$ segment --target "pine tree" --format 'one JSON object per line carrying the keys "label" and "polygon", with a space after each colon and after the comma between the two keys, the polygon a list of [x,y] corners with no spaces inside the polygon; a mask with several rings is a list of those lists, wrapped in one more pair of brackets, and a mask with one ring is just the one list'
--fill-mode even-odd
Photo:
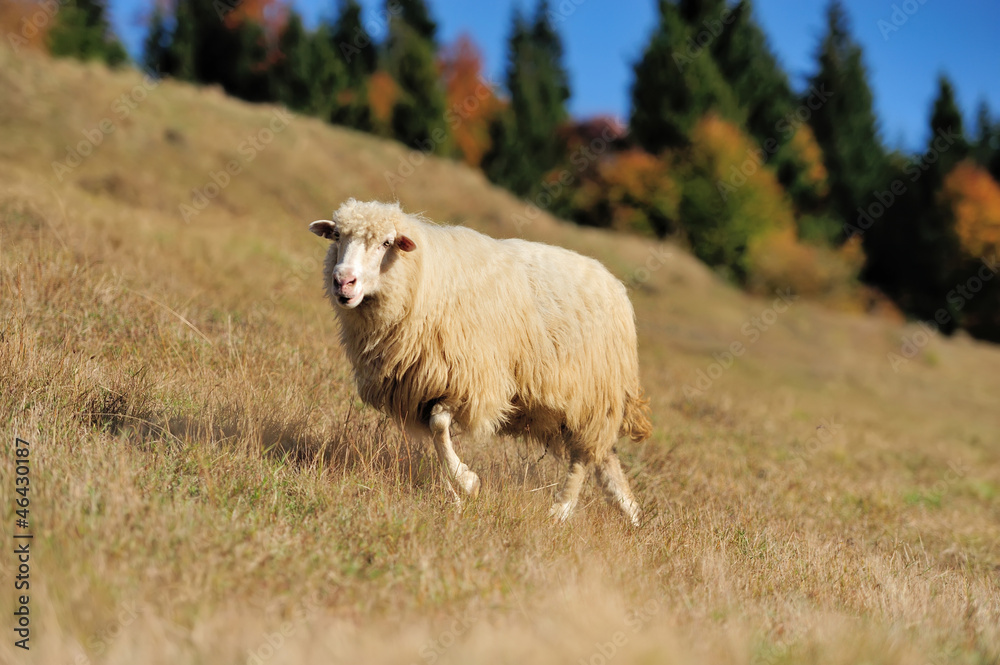
{"label": "pine tree", "polygon": [[965,137],[963,118],[956,102],[954,88],[947,76],[942,74],[938,80],[938,93],[934,103],[930,125],[931,134],[929,141],[928,150],[932,150],[935,139],[939,136],[951,137],[958,136],[946,151],[941,151],[929,174],[934,178],[926,188],[935,191],[940,188],[944,179],[957,163],[966,158],[970,152],[970,147]]}
{"label": "pine tree", "polygon": [[345,0],[341,3],[338,17],[332,28],[332,42],[337,48],[343,60],[352,83],[361,81],[371,75],[376,70],[378,57],[375,45],[371,37],[363,25],[361,14],[362,10],[357,0]]}
{"label": "pine tree", "polygon": [[687,145],[689,135],[696,122],[709,110],[714,110],[723,117],[741,124],[743,118],[734,95],[710,54],[692,46],[691,31],[682,18],[677,6],[667,0],[659,0],[659,24],[639,61],[634,66],[635,79],[632,88],[632,111],[630,126],[637,143],[649,152],[658,153],[666,148]]}
{"label": "pine tree", "polygon": [[312,59],[310,38],[305,29],[300,15],[292,8],[288,15],[286,24],[278,40],[278,50],[276,62],[272,65],[269,71],[275,98],[289,108],[298,111],[308,111],[312,102],[311,73],[310,68]]}
{"label": "pine tree", "polygon": [[175,10],[175,25],[160,71],[180,79],[221,85],[229,94],[252,101],[273,101],[272,80],[268,73],[271,56],[264,27],[250,16],[238,11],[242,6],[234,2],[206,2],[202,0],[178,0]]}
{"label": "pine tree", "polygon": [[432,43],[436,42],[437,25],[431,17],[425,0],[394,0],[387,7],[395,7],[402,22],[408,25],[422,38]]}
{"label": "pine tree", "polygon": [[975,148],[975,158],[982,166],[988,170],[996,181],[1000,184],[1000,122],[994,119],[988,104],[985,100],[981,100],[977,110],[977,124]]}
{"label": "pine tree", "polygon": [[272,86],[272,79],[269,73],[270,57],[265,28],[259,23],[252,20],[244,20],[231,30],[231,36],[236,46],[233,52],[235,56],[231,62],[233,68],[221,82],[229,94],[253,102],[268,102],[276,99]]}
{"label": "pine tree", "polygon": [[[947,175],[969,149],[962,138],[943,151],[933,146],[940,130],[962,132],[961,114],[955,102],[953,89],[946,77],[940,77],[929,123],[929,136],[926,152],[914,161],[897,159],[892,180],[907,184],[905,192],[891,201],[881,192],[878,205],[885,203],[883,213],[864,237],[864,246],[867,257],[863,278],[883,289],[909,313],[924,318],[932,318],[939,309],[954,307],[946,296],[962,273],[962,253],[950,204],[941,197],[942,186]],[[952,308],[950,322],[942,326],[945,331],[952,331],[961,320],[961,311]],[[912,184],[913,173],[919,174],[917,184]],[[866,209],[873,210],[871,202],[866,202]]]}
{"label": "pine tree", "polygon": [[[936,303],[940,306],[955,278],[961,259],[961,251],[950,206],[939,198],[946,177],[960,161],[968,155],[969,147],[965,140],[962,115],[955,101],[954,88],[946,76],[941,75],[938,82],[938,94],[933,105],[930,121],[930,134],[925,155],[936,154],[919,187],[913,189],[920,206],[908,220],[894,220],[903,234],[902,244],[910,258],[911,273],[907,281],[907,286],[916,290],[919,296],[923,296],[931,303],[921,313],[928,313]],[[945,150],[938,150],[934,144],[943,133],[960,136]]]}
{"label": "pine tree", "polygon": [[564,146],[557,129],[567,121],[566,103],[570,94],[567,74],[562,62],[563,55],[562,44],[549,19],[548,2],[541,0],[531,21],[515,9],[509,41],[506,85],[510,98],[509,109],[493,121],[490,132],[492,148],[483,161],[483,169],[491,180],[524,197],[539,191],[544,175],[559,164],[564,156]]}
{"label": "pine tree", "polygon": [[174,26],[157,71],[162,75],[168,75],[181,80],[190,81],[196,81],[196,20],[192,3],[188,0],[178,0],[174,13]]}
{"label": "pine tree", "polygon": [[47,35],[50,52],[54,55],[77,58],[83,60],[99,59],[110,66],[120,66],[128,60],[128,56],[122,45],[113,34],[107,19],[105,3],[101,0],[68,0],[57,14],[55,23]]}
{"label": "pine tree", "polygon": [[873,194],[886,180],[886,157],[880,138],[873,106],[873,97],[868,82],[861,49],[850,36],[847,17],[839,0],[832,0],[827,13],[827,32],[821,43],[817,57],[819,68],[810,81],[810,88],[805,95],[814,97],[820,107],[811,114],[810,123],[817,141],[822,149],[830,180],[830,199],[834,212],[844,220],[854,220],[858,207],[869,203]]}
{"label": "pine tree", "polygon": [[769,139],[781,141],[791,137],[781,131],[782,127],[779,123],[785,118],[795,105],[795,97],[791,90],[787,76],[780,66],[768,42],[766,35],[754,19],[752,5],[749,0],[743,0],[734,7],[723,25],[722,33],[711,43],[712,55],[721,73],[732,89],[740,106],[746,110],[746,126],[752,136],[762,145]]}
{"label": "pine tree", "polygon": [[354,0],[347,0],[341,3],[338,18],[328,32],[329,44],[338,59],[339,68],[343,71],[345,88],[338,103],[331,106],[329,118],[334,123],[341,124],[365,131],[370,131],[372,127],[371,111],[368,96],[368,80],[377,68],[377,51],[372,39],[364,27],[361,18],[361,6]]}
{"label": "pine tree", "polygon": [[708,28],[710,32],[716,21],[722,22],[722,16],[727,6],[726,0],[680,0],[677,4],[679,15],[685,22],[694,27],[696,32]]}
{"label": "pine tree", "polygon": [[[330,122],[337,123],[365,131],[370,130],[370,123],[366,120],[369,116],[367,97],[362,86],[361,91],[362,97],[357,99],[357,89],[351,89],[350,77],[340,49],[341,42],[335,38],[331,26],[321,22],[309,39],[309,78],[310,88],[308,113]],[[350,113],[345,113],[345,109],[351,109]]]}
{"label": "pine tree", "polygon": [[[433,41],[426,36],[429,28],[421,19],[428,14],[423,0],[411,0],[404,4],[404,10],[390,19],[389,34],[386,44],[386,68],[400,88],[401,94],[392,112],[392,129],[396,139],[414,148],[440,154],[448,154],[451,148],[449,131],[444,119],[445,99],[443,85],[439,77],[436,59],[436,47]],[[414,26],[406,21],[413,16],[419,22]]]}
{"label": "pine tree", "polygon": [[147,71],[163,74],[169,74],[168,54],[171,38],[170,32],[166,26],[165,17],[159,4],[157,4],[152,15],[143,47],[143,65]]}

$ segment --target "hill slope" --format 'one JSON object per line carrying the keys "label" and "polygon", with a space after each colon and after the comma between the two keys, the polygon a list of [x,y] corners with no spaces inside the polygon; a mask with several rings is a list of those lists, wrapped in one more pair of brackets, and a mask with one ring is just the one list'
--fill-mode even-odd
{"label": "hill slope", "polygon": [[[30,441],[31,654],[0,643],[6,662],[442,662],[823,662],[990,662],[1000,657],[1000,351],[987,344],[929,336],[919,327],[829,312],[786,294],[761,301],[734,291],[677,247],[564,224],[526,206],[460,165],[410,153],[398,145],[176,83],[144,84],[139,74],[12,54],[0,47],[0,415],[6,463],[0,471],[6,543],[15,521],[14,435]],[[430,459],[356,399],[318,272],[326,245],[305,228],[348,197],[393,199],[438,221],[555,243],[598,257],[629,284],[639,324],[643,379],[652,400],[656,435],[643,445],[619,447],[649,521],[634,531],[588,487],[580,513],[565,527],[551,526],[545,514],[563,465],[519,444],[459,441],[460,453],[485,482],[480,498],[456,513],[437,484]],[[14,578],[17,563],[10,554],[0,557],[4,580]],[[6,592],[0,610],[11,618],[15,600]]]}

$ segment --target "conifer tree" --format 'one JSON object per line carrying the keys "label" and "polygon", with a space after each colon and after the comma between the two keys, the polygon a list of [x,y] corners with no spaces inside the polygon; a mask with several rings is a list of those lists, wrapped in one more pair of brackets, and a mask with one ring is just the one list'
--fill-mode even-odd
{"label": "conifer tree", "polygon": [[[909,313],[931,319],[940,308],[951,308],[951,320],[941,325],[945,331],[953,330],[960,321],[961,313],[946,296],[961,274],[962,255],[950,204],[941,198],[941,189],[947,175],[967,152],[968,147],[962,135],[961,114],[955,102],[953,89],[947,78],[941,76],[929,123],[929,136],[925,153],[915,160],[895,165],[891,180],[907,184],[904,193],[890,196],[883,185],[864,206],[873,224],[864,236],[864,246],[867,257],[864,278],[887,292]],[[938,139],[942,130],[952,132],[950,146]],[[873,217],[870,211],[880,212]]]}
{"label": "conifer tree", "polygon": [[659,23],[640,60],[634,66],[635,77],[631,92],[632,110],[630,125],[635,139],[642,148],[655,154],[666,148],[686,145],[694,124],[709,110],[715,110],[722,117],[740,123],[743,118],[734,95],[710,54],[692,45],[691,30],[683,19],[677,6],[668,0],[659,0]]}
{"label": "conifer tree", "polygon": [[483,161],[483,169],[492,180],[523,196],[537,192],[546,173],[558,165],[563,158],[564,148],[558,129],[568,118],[566,103],[570,93],[567,73],[562,62],[563,54],[561,41],[550,21],[548,2],[542,0],[536,8],[535,16],[530,21],[515,8],[509,41],[506,85],[510,98],[508,111],[495,119],[490,130],[492,148]]}
{"label": "conifer tree", "polygon": [[187,0],[178,0],[174,12],[174,27],[169,36],[168,43],[162,54],[162,58],[156,70],[162,75],[168,75],[181,80],[194,81],[197,74],[195,66],[196,50],[196,19],[192,4]]}
{"label": "conifer tree", "polygon": [[67,0],[56,15],[56,20],[47,37],[50,51],[53,55],[77,58],[83,60],[100,60],[111,66],[117,66],[127,61],[128,56],[124,48],[112,32],[106,14],[106,6],[104,0]]}
{"label": "conifer tree", "polygon": [[392,5],[396,7],[399,15],[403,22],[408,25],[422,38],[432,43],[436,43],[436,37],[437,27],[436,23],[431,17],[425,0],[393,0]]}
{"label": "conifer tree", "polygon": [[143,64],[147,71],[169,74],[168,55],[171,38],[170,32],[167,28],[164,13],[158,3],[154,9],[143,48]]}
{"label": "conifer tree", "polygon": [[312,101],[312,74],[311,70],[312,58],[310,38],[304,27],[301,16],[292,8],[288,15],[286,23],[278,40],[276,60],[270,69],[273,90],[276,100],[284,104],[291,109],[304,112],[310,109]]}
{"label": "conifer tree", "polygon": [[932,149],[937,138],[943,137],[952,141],[947,150],[934,152],[941,152],[931,168],[933,179],[927,189],[939,190],[943,180],[956,164],[969,156],[970,147],[965,135],[963,119],[955,98],[954,88],[948,77],[942,74],[938,80],[938,93],[934,103],[930,123],[930,135],[928,149]]}
{"label": "conifer tree", "polygon": [[698,31],[704,28],[712,29],[709,24],[723,20],[723,14],[727,7],[727,0],[680,0],[677,4],[679,14],[682,19]]}
{"label": "conifer tree", "polygon": [[[424,19],[429,15],[422,0],[411,0],[404,4],[404,10],[391,17],[385,55],[387,70],[399,86],[401,94],[393,109],[391,122],[394,136],[400,141],[414,148],[447,155],[451,149],[448,127],[444,120],[445,96],[436,61],[436,44],[428,37],[429,25]],[[412,18],[417,24],[408,23]]]}
{"label": "conifer tree", "polygon": [[228,93],[250,102],[264,102],[276,100],[272,85],[273,81],[269,74],[270,58],[267,38],[264,27],[256,21],[244,19],[235,27],[230,29],[229,41],[235,45],[231,60],[225,63],[232,67],[231,71],[224,71],[221,82]]}
{"label": "conifer tree", "polygon": [[810,117],[810,123],[818,143],[822,149],[830,181],[830,199],[834,212],[844,220],[855,220],[858,206],[867,205],[886,178],[886,157],[880,138],[873,106],[873,96],[868,82],[861,49],[850,36],[846,13],[838,0],[832,0],[827,13],[827,30],[817,54],[818,70],[810,80],[810,89],[805,95],[817,95],[821,101]]}
{"label": "conifer tree", "polygon": [[782,131],[781,120],[787,116],[795,104],[795,97],[791,90],[787,76],[780,66],[768,43],[767,37],[755,20],[750,0],[741,0],[725,19],[718,19],[722,24],[722,32],[711,44],[712,54],[721,73],[732,89],[740,106],[746,110],[746,126],[750,134],[762,145],[769,139],[783,141],[791,137]]}
{"label": "conifer tree", "polygon": [[[369,132],[372,127],[371,111],[368,96],[368,80],[377,68],[377,51],[372,39],[363,25],[361,15],[361,8],[356,0],[345,0],[340,6],[339,16],[328,32],[329,45],[338,58],[336,65],[342,71],[345,78],[343,91],[338,102],[331,106],[329,119],[333,122]],[[327,51],[322,46],[318,46],[319,51]]]}
{"label": "conifer tree", "polygon": [[[989,170],[1000,154],[1000,123],[994,121],[988,104],[985,100],[981,100],[977,108],[976,123],[976,132],[974,146],[975,159],[980,165]],[[1000,182],[997,172],[991,172],[994,179]]]}

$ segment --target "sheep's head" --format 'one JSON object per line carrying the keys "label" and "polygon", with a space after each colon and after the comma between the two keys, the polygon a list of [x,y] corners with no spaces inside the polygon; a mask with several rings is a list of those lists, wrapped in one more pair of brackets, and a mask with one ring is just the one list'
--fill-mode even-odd
{"label": "sheep's head", "polygon": [[360,202],[350,198],[335,212],[332,220],[320,220],[312,222],[309,227],[312,232],[332,241],[328,256],[327,288],[339,306],[348,309],[356,308],[367,295],[373,295],[378,292],[382,275],[397,258],[397,251],[410,252],[417,248],[415,243],[398,229],[406,217],[398,205],[376,202]]}

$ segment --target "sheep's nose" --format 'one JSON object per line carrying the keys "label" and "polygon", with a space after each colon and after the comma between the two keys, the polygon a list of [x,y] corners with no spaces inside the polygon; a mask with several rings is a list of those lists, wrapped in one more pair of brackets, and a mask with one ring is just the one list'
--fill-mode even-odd
{"label": "sheep's nose", "polygon": [[342,278],[334,277],[335,286],[338,288],[342,288],[346,286],[354,285],[357,281],[356,277],[352,275]]}

